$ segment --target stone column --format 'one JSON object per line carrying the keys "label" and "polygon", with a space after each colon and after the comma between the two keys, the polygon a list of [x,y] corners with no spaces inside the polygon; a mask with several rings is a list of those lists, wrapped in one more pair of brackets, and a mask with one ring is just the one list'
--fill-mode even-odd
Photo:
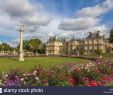
{"label": "stone column", "polygon": [[15,57],[16,53],[15,50],[14,48],[13,54]]}
{"label": "stone column", "polygon": [[19,30],[20,34],[20,52],[19,57],[19,61],[24,61],[24,57],[23,46],[23,35],[24,29],[24,25],[21,25]]}

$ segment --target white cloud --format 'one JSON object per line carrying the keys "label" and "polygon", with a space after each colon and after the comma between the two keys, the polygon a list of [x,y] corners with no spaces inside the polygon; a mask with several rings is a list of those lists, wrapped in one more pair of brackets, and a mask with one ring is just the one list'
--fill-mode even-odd
{"label": "white cloud", "polygon": [[0,29],[8,29],[6,30],[10,29],[8,30],[14,30],[16,26],[16,24],[19,22],[15,20],[11,20],[13,19],[11,18],[5,13],[0,11]]}
{"label": "white cloud", "polygon": [[29,2],[28,0],[21,0],[23,1],[19,0],[0,0],[0,9],[7,13],[11,16],[18,17],[22,16],[26,16],[26,13],[28,15],[32,13],[32,10],[34,10],[34,6],[30,3]]}
{"label": "white cloud", "polygon": [[84,18],[80,17],[82,18],[76,18],[64,19],[64,20],[59,26],[60,29],[67,30],[73,30],[71,31],[76,30],[82,30],[86,29],[90,27],[92,27],[98,24],[99,20],[99,19],[88,17],[82,17]]}
{"label": "white cloud", "polygon": [[49,17],[45,15],[40,14],[36,14],[34,15],[25,17],[25,18],[21,21],[27,25],[31,25],[30,26],[34,25],[41,26],[39,25],[44,26],[48,25],[51,20],[52,20],[51,17]]}
{"label": "white cloud", "polygon": [[107,25],[101,24],[100,22],[102,21],[102,17],[101,16],[106,13],[112,10],[113,8],[113,0],[106,0],[94,6],[88,7],[83,8],[77,11],[76,10],[75,17],[71,18],[66,18],[63,20],[59,26],[59,28],[65,31],[66,31],[66,30],[70,32],[65,34],[69,35],[67,34],[74,35],[75,35],[79,37],[84,37],[82,36],[89,34],[86,32],[92,31],[93,31],[93,32],[98,30],[102,31],[101,34],[106,34],[107,38],[108,37],[108,33],[109,29],[108,29]]}
{"label": "white cloud", "polygon": [[[44,41],[48,40],[49,36],[56,36],[54,35],[59,36],[59,33],[61,36],[61,31],[63,30],[59,30],[58,27],[58,26],[61,21],[61,19],[57,17],[55,18],[57,19],[53,19],[49,25],[44,27],[40,27],[37,29],[36,30],[34,33],[33,31],[25,34],[25,38],[27,39],[34,38],[39,38]],[[31,36],[31,34],[32,34],[32,35]]]}
{"label": "white cloud", "polygon": [[[33,31],[33,32],[37,31],[38,28],[42,26],[47,26],[50,22],[53,19],[45,13],[43,13],[43,9],[42,11],[43,5],[39,3],[32,4],[30,1],[31,0],[0,0],[0,34],[5,36],[18,37],[18,33],[17,28],[19,24],[20,23],[21,23],[25,24],[26,32],[28,32]],[[33,35],[33,33],[29,34],[32,35]]]}
{"label": "white cloud", "polygon": [[77,16],[81,16],[84,17],[82,16],[90,17],[88,16],[92,17],[96,17],[100,16],[105,13],[111,10],[112,8],[113,10],[113,0],[106,0],[106,1],[102,3],[95,6],[87,7],[77,11],[75,15]]}
{"label": "white cloud", "polygon": [[16,20],[14,19],[18,20],[18,24],[20,22],[22,22],[27,25],[30,25],[34,26],[32,25],[43,26],[48,25],[51,19],[51,17],[50,17],[45,14],[40,12],[40,11],[42,7],[42,5],[37,3],[36,4],[32,4],[29,0],[12,0],[8,1],[10,0],[7,0],[3,1],[5,0],[0,0],[0,11],[5,13],[5,14],[9,15],[9,19],[10,17],[12,20]]}

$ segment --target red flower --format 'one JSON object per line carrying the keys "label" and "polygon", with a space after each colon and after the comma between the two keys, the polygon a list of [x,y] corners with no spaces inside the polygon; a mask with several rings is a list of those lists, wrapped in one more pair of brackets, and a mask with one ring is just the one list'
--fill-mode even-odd
{"label": "red flower", "polygon": [[86,86],[98,86],[97,82],[95,81],[91,81],[88,83],[84,85]]}
{"label": "red flower", "polygon": [[68,80],[70,81],[68,81],[70,85],[76,85],[76,81],[72,78],[70,79]]}
{"label": "red flower", "polygon": [[96,81],[93,81],[89,84],[91,84],[91,86],[98,86]]}

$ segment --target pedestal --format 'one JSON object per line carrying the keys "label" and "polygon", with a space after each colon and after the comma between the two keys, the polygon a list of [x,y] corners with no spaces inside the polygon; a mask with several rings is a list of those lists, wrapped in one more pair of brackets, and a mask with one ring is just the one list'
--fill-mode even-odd
{"label": "pedestal", "polygon": [[24,61],[24,52],[20,52],[19,59],[19,61]]}

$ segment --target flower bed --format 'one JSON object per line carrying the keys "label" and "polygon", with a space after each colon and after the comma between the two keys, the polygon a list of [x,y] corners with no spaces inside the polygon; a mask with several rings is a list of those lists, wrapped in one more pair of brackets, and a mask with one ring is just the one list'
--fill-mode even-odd
{"label": "flower bed", "polygon": [[83,64],[66,63],[58,67],[54,66],[51,68],[50,69],[41,67],[36,67],[32,70],[28,72],[23,73],[22,71],[21,73],[21,69],[11,69],[9,73],[1,72],[0,75],[0,86],[12,86],[14,85],[19,86],[23,85],[38,86],[104,86],[108,83],[112,82],[113,80],[113,64],[110,63],[112,62],[107,62],[104,60],[97,59],[95,62],[95,63],[90,62],[86,64],[81,63]]}

